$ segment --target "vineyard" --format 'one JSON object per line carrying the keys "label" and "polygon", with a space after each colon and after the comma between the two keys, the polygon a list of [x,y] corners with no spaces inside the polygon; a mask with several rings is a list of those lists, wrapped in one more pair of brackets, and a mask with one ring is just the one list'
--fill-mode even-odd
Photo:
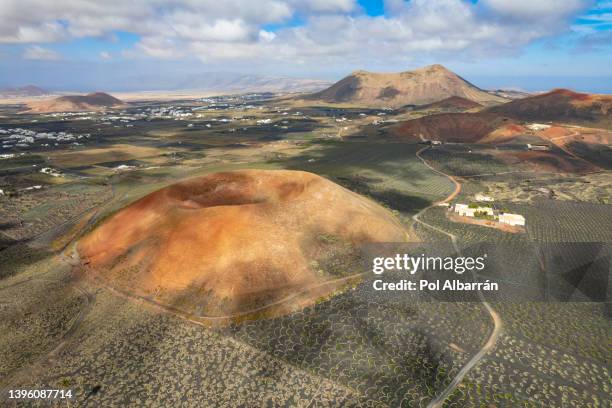
{"label": "vineyard", "polygon": [[436,168],[450,175],[463,176],[468,176],[506,172],[517,170],[511,166],[506,164],[494,155],[494,151],[488,147],[484,147],[476,145],[458,144],[456,145],[448,144],[429,149],[423,153],[423,157]]}
{"label": "vineyard", "polygon": [[524,214],[527,220],[529,239],[540,242],[612,242],[612,208],[608,205],[579,202],[548,200],[539,200],[533,206],[515,205],[508,204],[511,210],[519,211]]}
{"label": "vineyard", "polygon": [[445,197],[453,191],[454,185],[446,177],[432,172],[416,156],[416,152],[424,146],[411,143],[392,143],[386,144],[366,142],[324,142],[298,156],[278,161],[279,165],[286,168],[313,172],[330,178],[349,189],[372,198],[391,209],[406,215],[411,215],[432,202]]}
{"label": "vineyard", "polygon": [[580,177],[576,176],[555,174],[548,175],[528,173],[523,173],[524,177],[520,178],[516,177],[496,180],[492,177],[481,178],[482,188],[487,190],[487,194],[491,195],[502,201],[511,201],[531,204],[539,200],[553,197],[557,200],[585,202],[603,204],[609,204],[612,185],[609,174],[604,172],[585,175]]}
{"label": "vineyard", "polygon": [[340,383],[355,390],[373,404],[412,407],[420,401],[433,398],[448,382],[466,360],[467,356],[490,329],[485,313],[478,304],[462,303],[413,303],[410,298],[372,294],[367,282],[356,289],[313,307],[283,318],[247,323],[232,329],[237,338],[303,369],[333,378]]}

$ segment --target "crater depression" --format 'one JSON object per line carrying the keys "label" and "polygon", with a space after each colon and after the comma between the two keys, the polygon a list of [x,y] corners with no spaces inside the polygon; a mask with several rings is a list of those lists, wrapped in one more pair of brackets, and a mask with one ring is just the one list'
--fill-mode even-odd
{"label": "crater depression", "polygon": [[312,173],[280,170],[243,170],[209,175],[180,182],[151,193],[114,214],[80,241],[77,248],[87,275],[94,276],[113,288],[200,317],[234,317],[241,314],[269,312],[285,313],[310,304],[351,281],[359,271],[360,258],[359,246],[369,242],[396,242],[408,239],[405,229],[387,210],[370,200]]}

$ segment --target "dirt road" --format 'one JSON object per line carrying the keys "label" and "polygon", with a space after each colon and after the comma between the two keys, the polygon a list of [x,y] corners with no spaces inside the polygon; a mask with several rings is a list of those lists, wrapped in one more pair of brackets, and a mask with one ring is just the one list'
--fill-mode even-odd
{"label": "dirt road", "polygon": [[[478,292],[482,304],[489,314],[493,323],[493,329],[484,345],[461,369],[445,389],[428,404],[427,408],[439,408],[458,386],[469,371],[478,364],[483,357],[494,347],[502,331],[503,324],[500,316],[490,305],[484,298],[481,292]],[[457,254],[461,254],[460,248],[457,244],[457,237],[453,234],[421,220],[420,217],[423,213],[441,203],[447,203],[454,199],[461,191],[461,185],[454,177],[447,174],[434,168],[421,156],[421,153],[430,147],[425,147],[417,152],[416,155],[429,169],[450,179],[455,185],[454,191],[444,199],[423,209],[412,217],[414,221],[423,225],[428,228],[443,234],[449,237]]]}

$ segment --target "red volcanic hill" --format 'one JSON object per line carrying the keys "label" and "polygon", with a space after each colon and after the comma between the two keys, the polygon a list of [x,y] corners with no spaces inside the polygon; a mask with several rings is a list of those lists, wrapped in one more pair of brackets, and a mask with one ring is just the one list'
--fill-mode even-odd
{"label": "red volcanic hill", "polygon": [[571,122],[590,124],[597,126],[604,126],[610,128],[612,124],[612,96],[579,93],[564,89],[558,89],[547,93],[515,100],[504,104],[488,108],[488,112],[495,113],[525,121],[548,121]]}
{"label": "red volcanic hill", "polygon": [[94,111],[109,108],[118,108],[126,106],[122,101],[106,93],[100,92],[96,92],[85,95],[71,95],[58,97],[50,100],[32,102],[28,104],[29,112],[36,112],[40,113],[51,112],[65,112]]}
{"label": "red volcanic hill", "polygon": [[[357,272],[358,246],[367,242],[406,241],[407,235],[401,224],[383,207],[328,180],[310,173],[297,171],[246,170],[213,174],[180,182],[152,193],[118,212],[82,239],[78,245],[78,251],[90,274],[101,278],[116,289],[142,296],[187,312],[205,316],[223,316],[262,310],[273,304],[280,312],[292,310],[293,306],[309,304],[332,291],[342,282],[342,278]],[[289,297],[291,302],[282,302]]]}
{"label": "red volcanic hill", "polygon": [[393,138],[408,140],[437,140],[447,142],[472,143],[499,143],[509,141],[526,130],[513,120],[491,113],[480,113],[446,113],[430,115],[400,123],[392,128],[391,133]]}
{"label": "red volcanic hill", "polygon": [[441,65],[431,65],[416,70],[397,73],[376,73],[364,71],[357,71],[334,84],[330,87],[307,97],[307,99],[331,103],[346,103],[364,106],[376,106],[399,107],[406,105],[419,105],[433,103],[454,96],[468,99],[483,104],[492,104],[504,102],[506,99],[491,94],[480,89]]}

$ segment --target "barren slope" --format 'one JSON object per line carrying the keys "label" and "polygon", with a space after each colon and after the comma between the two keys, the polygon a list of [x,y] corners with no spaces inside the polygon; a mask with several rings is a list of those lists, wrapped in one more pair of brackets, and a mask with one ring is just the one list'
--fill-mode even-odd
{"label": "barren slope", "polygon": [[446,142],[473,143],[500,143],[509,141],[524,132],[524,128],[512,120],[489,113],[445,113],[421,117],[398,124],[391,132],[393,137],[404,140],[417,140],[421,139],[438,140]]}
{"label": "barren slope", "polygon": [[121,107],[126,106],[122,101],[108,94],[101,92],[98,92],[85,95],[71,95],[58,97],[50,100],[30,102],[28,105],[30,112],[36,112],[40,113],[51,112],[66,112],[93,111],[108,108]]}
{"label": "barren slope", "polygon": [[548,121],[573,122],[587,124],[609,128],[612,127],[612,96],[579,93],[564,89],[559,89],[543,94],[512,101],[502,105],[491,107],[487,111],[525,121]]}
{"label": "barren slope", "polygon": [[369,106],[380,106],[397,107],[407,105],[419,105],[433,103],[454,96],[461,97],[482,104],[492,104],[504,102],[503,98],[487,93],[440,65],[431,65],[416,70],[397,73],[375,73],[363,71],[356,71],[323,91],[310,95],[308,99],[334,103],[348,103]]}
{"label": "barren slope", "polygon": [[[388,211],[371,201],[314,174],[296,171],[244,170],[210,175],[181,182],[157,191],[121,210],[79,242],[78,251],[92,274],[97,274],[112,286],[193,313],[209,316],[220,316],[258,309],[313,287],[308,303],[334,289],[334,285],[326,286],[322,283],[354,274],[358,260],[357,246],[365,242],[404,241],[407,233]],[[293,301],[281,306],[288,309],[298,302]]]}

